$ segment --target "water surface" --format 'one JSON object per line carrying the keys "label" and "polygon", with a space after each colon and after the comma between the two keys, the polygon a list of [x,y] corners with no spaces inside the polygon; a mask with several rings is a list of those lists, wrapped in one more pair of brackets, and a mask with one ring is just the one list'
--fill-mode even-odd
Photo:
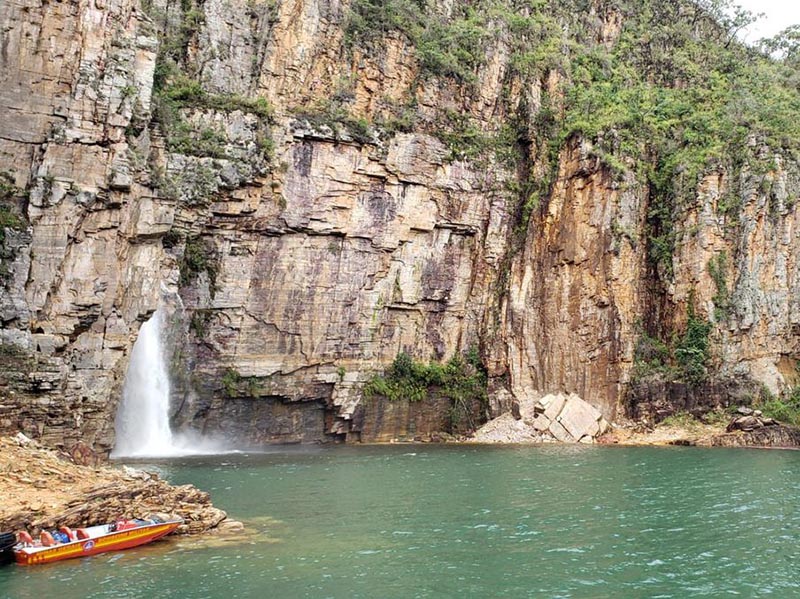
{"label": "water surface", "polygon": [[216,505],[247,524],[249,535],[223,543],[212,539],[171,540],[129,551],[29,568],[13,566],[0,570],[0,596],[17,598],[158,597],[392,598],[489,597],[787,597],[800,596],[800,514],[796,508],[800,483],[800,452],[682,448],[393,446],[304,448],[262,454],[183,459],[154,465],[173,483],[191,483],[211,492]]}

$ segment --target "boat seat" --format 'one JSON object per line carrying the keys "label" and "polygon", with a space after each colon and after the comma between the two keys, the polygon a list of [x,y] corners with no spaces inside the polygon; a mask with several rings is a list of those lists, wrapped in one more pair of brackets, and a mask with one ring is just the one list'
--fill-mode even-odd
{"label": "boat seat", "polygon": [[89,539],[90,537],[88,533],[85,529],[81,528],[76,530],[76,536],[78,540],[82,540]]}
{"label": "boat seat", "polygon": [[58,531],[64,534],[68,537],[69,541],[74,541],[77,539],[76,532],[70,529],[69,527],[65,526],[61,526]]}
{"label": "boat seat", "polygon": [[56,545],[56,541],[50,532],[46,531],[42,531],[40,535],[40,539],[42,546],[46,547],[50,547]]}

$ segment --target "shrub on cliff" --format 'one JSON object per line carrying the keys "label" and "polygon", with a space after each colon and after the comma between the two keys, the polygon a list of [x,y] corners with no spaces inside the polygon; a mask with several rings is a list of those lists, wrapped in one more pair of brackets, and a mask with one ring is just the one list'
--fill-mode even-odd
{"label": "shrub on cliff", "polygon": [[364,387],[365,397],[382,396],[392,401],[400,400],[421,401],[434,394],[448,398],[455,404],[464,404],[472,400],[485,402],[487,397],[487,375],[473,352],[468,353],[467,359],[457,354],[444,364],[433,362],[426,363],[413,360],[407,353],[401,352],[384,374],[373,376]]}

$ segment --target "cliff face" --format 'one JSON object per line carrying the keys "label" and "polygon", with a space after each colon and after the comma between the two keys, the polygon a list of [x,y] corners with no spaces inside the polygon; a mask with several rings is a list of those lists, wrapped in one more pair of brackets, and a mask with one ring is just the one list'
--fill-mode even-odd
{"label": "cliff face", "polygon": [[148,113],[158,43],[146,18],[129,2],[98,2],[74,3],[12,2],[0,7],[4,31],[0,67],[0,122],[0,170],[3,174],[3,211],[5,227],[0,304],[3,363],[3,429],[18,425],[51,443],[72,445],[80,439],[107,446],[113,437],[109,416],[114,410],[128,353],[140,320],[157,305],[159,282],[159,265],[163,257],[160,238],[171,227],[173,207],[132,178],[125,131],[137,111]]}
{"label": "cliff face", "polygon": [[[358,36],[351,7],[329,0],[154,2],[96,1],[73,4],[26,2],[0,6],[6,44],[0,56],[0,172],[9,175],[3,190],[4,229],[0,297],[4,389],[0,429],[20,428],[53,444],[72,446],[79,439],[103,451],[113,444],[113,419],[129,354],[139,326],[160,303],[171,306],[169,338],[176,389],[174,426],[227,435],[248,443],[311,441],[359,434],[365,425],[371,438],[383,438],[379,417],[363,415],[362,385],[401,353],[441,361],[472,348],[478,348],[489,373],[489,416],[509,410],[514,400],[549,391],[576,392],[613,420],[622,408],[643,334],[666,338],[687,328],[687,306],[711,323],[714,373],[762,382],[776,392],[794,383],[798,314],[797,164],[776,152],[769,172],[708,167],[685,203],[674,207],[668,275],[648,257],[658,192],[638,178],[632,163],[610,166],[587,136],[573,134],[559,143],[540,124],[563,104],[562,75],[551,66],[524,77],[514,47],[513,26],[491,17],[499,32],[483,48],[469,78],[459,70],[472,59],[467,54],[454,63],[414,48],[414,34],[386,26],[379,43]],[[571,17],[585,32],[584,44],[611,49],[623,30],[623,11],[593,2]],[[530,182],[546,181],[537,203],[527,202]],[[732,211],[718,206],[731,192],[740,200]],[[415,428],[425,410],[413,410]],[[392,408],[392,432],[400,426]]]}

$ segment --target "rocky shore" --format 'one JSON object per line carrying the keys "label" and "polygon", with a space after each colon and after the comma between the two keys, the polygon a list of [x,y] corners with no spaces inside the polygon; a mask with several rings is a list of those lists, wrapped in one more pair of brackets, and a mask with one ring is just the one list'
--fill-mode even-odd
{"label": "rocky shore", "polygon": [[600,412],[576,395],[556,394],[531,399],[514,406],[513,410],[485,424],[472,436],[458,440],[474,443],[501,444],[533,444],[553,442],[634,445],[658,445],[791,448],[800,447],[800,428],[783,424],[771,418],[764,417],[760,411],[742,406],[733,414],[720,411],[710,412],[704,421],[684,413],[682,417],[669,418],[655,425],[649,425],[642,421],[623,421],[613,424],[606,421]]}
{"label": "rocky shore", "polygon": [[4,482],[0,486],[0,531],[27,530],[35,535],[42,529],[64,525],[75,528],[105,523],[120,518],[144,517],[154,513],[171,517],[180,516],[186,523],[177,529],[177,534],[196,534],[208,531],[230,531],[242,529],[241,523],[229,519],[225,512],[213,506],[209,494],[190,485],[172,486],[154,474],[126,467],[120,468],[105,466],[92,467],[77,465],[67,456],[41,446],[19,433],[13,437],[0,437],[0,478]]}

